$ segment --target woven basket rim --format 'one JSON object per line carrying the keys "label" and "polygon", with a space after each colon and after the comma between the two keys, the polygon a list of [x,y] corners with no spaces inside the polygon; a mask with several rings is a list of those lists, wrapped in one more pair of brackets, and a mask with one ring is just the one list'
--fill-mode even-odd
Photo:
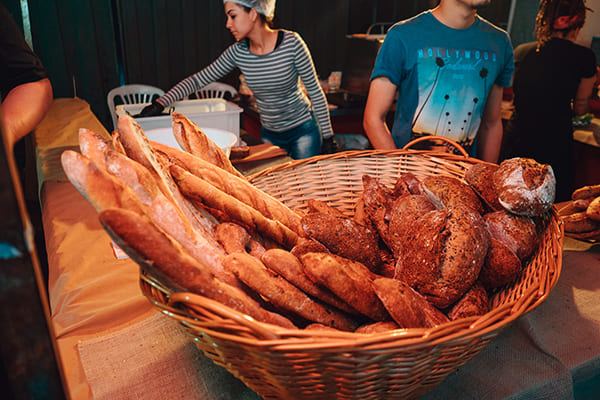
{"label": "woven basket rim", "polygon": [[[332,349],[359,347],[363,350],[372,349],[429,347],[441,343],[467,340],[488,335],[495,336],[504,328],[522,315],[532,310],[544,301],[557,283],[562,265],[563,226],[556,209],[552,208],[547,214],[548,222],[543,237],[550,239],[549,243],[540,243],[535,255],[554,265],[542,265],[539,279],[515,300],[505,303],[481,316],[461,319],[426,329],[422,328],[399,329],[377,333],[336,332],[325,330],[290,329],[258,321],[211,299],[187,292],[171,293],[149,275],[141,273],[142,290],[155,305],[193,331],[220,338],[257,347],[285,350],[298,349],[320,351]],[[475,158],[444,152],[434,152],[426,150],[398,149],[394,150],[369,150],[349,151],[326,155],[321,155],[302,160],[295,160],[268,168],[247,178],[252,183],[262,178],[311,164],[351,159],[403,156],[437,159],[452,163],[472,164],[485,162]],[[162,303],[148,294],[148,285],[166,293]],[[215,318],[226,325],[225,331],[215,323]],[[192,309],[203,314],[194,316]]]}

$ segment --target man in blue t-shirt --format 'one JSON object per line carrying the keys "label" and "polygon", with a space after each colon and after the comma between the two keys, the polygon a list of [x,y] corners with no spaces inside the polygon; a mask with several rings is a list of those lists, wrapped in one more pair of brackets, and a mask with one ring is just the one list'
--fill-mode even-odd
{"label": "man in blue t-shirt", "polygon": [[[391,149],[404,146],[412,139],[426,135],[444,136],[458,143],[471,153],[477,150],[477,157],[490,162],[497,162],[502,138],[501,106],[502,88],[511,86],[512,75],[514,70],[512,46],[507,33],[477,15],[477,8],[489,4],[491,0],[441,0],[439,5],[412,18],[395,24],[388,32],[375,62],[363,123],[371,144],[377,149]],[[397,92],[396,112],[392,131],[386,126],[386,116],[396,97]]]}

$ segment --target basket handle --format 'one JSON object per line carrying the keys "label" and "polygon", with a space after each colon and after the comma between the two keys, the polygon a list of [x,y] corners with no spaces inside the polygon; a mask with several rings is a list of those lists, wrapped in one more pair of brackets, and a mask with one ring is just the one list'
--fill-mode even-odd
{"label": "basket handle", "polygon": [[406,144],[402,149],[406,150],[418,143],[425,141],[438,141],[445,142],[449,144],[458,150],[464,157],[469,158],[469,155],[463,147],[456,142],[452,140],[442,136],[432,135],[428,135],[426,136],[422,136],[415,139]]}

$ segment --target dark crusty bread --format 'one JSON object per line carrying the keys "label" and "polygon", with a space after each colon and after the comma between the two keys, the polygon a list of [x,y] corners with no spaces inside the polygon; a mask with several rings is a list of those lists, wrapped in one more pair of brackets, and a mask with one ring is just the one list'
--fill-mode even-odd
{"label": "dark crusty bread", "polygon": [[489,247],[489,233],[482,217],[470,207],[459,204],[452,207],[428,212],[415,224],[409,235],[410,240],[399,255],[396,266],[396,278],[404,281],[424,296],[438,308],[443,309],[454,303],[468,290],[478,277]]}
{"label": "dark crusty bread", "polygon": [[480,197],[488,210],[495,211],[503,209],[498,200],[498,197],[495,191],[492,183],[493,181],[493,175],[498,168],[498,165],[485,163],[478,163],[472,165],[465,170],[465,180]]}
{"label": "dark crusty bread", "polygon": [[523,261],[532,254],[538,245],[538,234],[535,223],[531,217],[516,215],[505,210],[501,210],[483,215],[492,236],[506,245]]}
{"label": "dark crusty bread", "polygon": [[484,263],[479,276],[479,280],[486,289],[492,289],[501,287],[516,280],[522,271],[522,263],[518,256],[506,245],[493,237],[490,237],[490,245]]}
{"label": "dark crusty bread", "polygon": [[489,299],[486,291],[482,285],[476,282],[472,287],[448,312],[448,317],[452,320],[482,315],[488,312],[490,308],[489,305]]}
{"label": "dark crusty bread", "polygon": [[319,212],[306,214],[301,220],[302,226],[308,237],[313,239],[323,244],[331,253],[363,263],[370,269],[374,271],[379,267],[382,261],[382,250],[379,245],[379,237],[375,231],[366,226],[362,225],[347,217],[341,217],[327,213]]}
{"label": "dark crusty bread", "polygon": [[459,204],[466,206],[481,214],[484,210],[478,196],[469,185],[455,177],[438,175],[436,176],[429,176],[423,179],[424,191],[431,200],[438,208],[449,207]]}

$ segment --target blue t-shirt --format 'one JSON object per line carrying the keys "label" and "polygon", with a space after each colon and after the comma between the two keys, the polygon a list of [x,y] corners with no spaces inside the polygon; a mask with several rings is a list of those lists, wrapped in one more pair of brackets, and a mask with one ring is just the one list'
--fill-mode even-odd
{"label": "blue t-shirt", "polygon": [[388,32],[377,57],[371,79],[384,76],[397,86],[399,90],[392,135],[397,146],[402,147],[411,140],[411,133],[444,136],[457,142],[467,149],[471,148],[478,130],[488,94],[494,83],[506,88],[510,86],[514,69],[512,45],[506,32],[478,16],[473,25],[465,29],[453,29],[439,22],[429,10],[412,18],[395,24]]}

